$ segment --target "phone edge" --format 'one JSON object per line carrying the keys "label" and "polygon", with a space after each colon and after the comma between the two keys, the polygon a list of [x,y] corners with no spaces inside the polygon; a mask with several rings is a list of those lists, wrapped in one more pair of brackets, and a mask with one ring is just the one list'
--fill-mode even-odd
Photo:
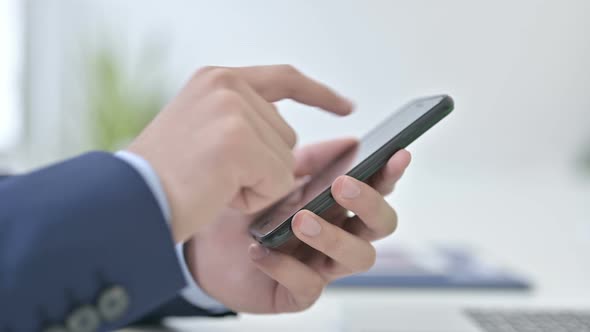
{"label": "phone edge", "polygon": [[[353,177],[364,182],[384,166],[391,156],[398,151],[407,147],[453,111],[454,107],[454,100],[448,95],[439,95],[443,97],[440,102],[431,108],[428,112],[424,114],[381,147],[345,175]],[[321,193],[314,199],[285,220],[279,227],[262,237],[253,236],[255,239],[264,246],[270,248],[275,248],[279,247],[288,241],[293,235],[291,224],[292,219],[300,210],[308,210],[318,215],[324,212],[334,204],[337,203],[331,195],[331,185]],[[416,126],[422,126],[413,132],[412,131]],[[363,167],[367,162],[370,166]],[[355,173],[363,171],[360,175]],[[404,140],[397,144],[399,140]]]}

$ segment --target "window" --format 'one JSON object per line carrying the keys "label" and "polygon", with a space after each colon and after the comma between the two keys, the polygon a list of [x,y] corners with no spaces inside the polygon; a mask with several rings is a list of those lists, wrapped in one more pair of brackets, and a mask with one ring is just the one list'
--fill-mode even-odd
{"label": "window", "polygon": [[14,146],[17,142],[20,136],[22,127],[22,118],[21,95],[22,88],[20,79],[22,59],[23,55],[22,48],[22,2],[19,0],[0,0],[0,109],[0,151],[6,150]]}

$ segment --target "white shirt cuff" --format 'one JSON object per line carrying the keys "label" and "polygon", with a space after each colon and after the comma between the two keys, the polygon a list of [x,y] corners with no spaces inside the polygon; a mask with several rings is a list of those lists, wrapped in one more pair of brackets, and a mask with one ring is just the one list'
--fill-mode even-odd
{"label": "white shirt cuff", "polygon": [[[196,283],[189,270],[184,255],[184,243],[176,244],[175,252],[184,277],[186,282],[186,286],[179,293],[185,300],[193,305],[214,313],[220,313],[228,311],[225,306],[205,293]],[[171,214],[170,209],[165,192],[155,171],[147,161],[141,157],[133,153],[126,151],[120,151],[114,154],[117,157],[131,165],[142,177],[150,189],[157,201],[168,226],[170,224]]]}
{"label": "white shirt cuff", "polygon": [[182,272],[187,282],[187,286],[180,291],[181,296],[188,302],[194,305],[213,313],[221,313],[229,311],[225,306],[205,293],[196,283],[186,263],[184,253],[184,243],[178,243],[176,247],[177,256],[181,264],[180,264]]}

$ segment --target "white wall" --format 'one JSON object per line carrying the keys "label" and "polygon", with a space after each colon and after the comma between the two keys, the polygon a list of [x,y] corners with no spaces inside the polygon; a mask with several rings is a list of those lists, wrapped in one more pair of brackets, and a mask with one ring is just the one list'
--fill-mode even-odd
{"label": "white wall", "polygon": [[2,155],[13,149],[21,137],[21,107],[20,90],[22,89],[21,82],[22,35],[22,20],[21,1],[15,0],[0,0],[0,55],[0,97],[0,160],[2,159]]}
{"label": "white wall", "polygon": [[412,146],[414,164],[399,188],[400,194],[393,199],[406,223],[399,236],[404,239],[420,236],[436,239],[465,238],[493,244],[501,234],[538,227],[554,227],[554,220],[562,217],[577,223],[587,222],[589,193],[568,182],[575,160],[590,137],[590,3],[586,0],[554,1],[380,1],[262,1],[127,1],[53,0],[32,2],[34,19],[30,24],[34,35],[32,89],[37,135],[32,155],[46,154],[41,160],[51,159],[59,153],[68,136],[53,129],[67,118],[76,117],[77,107],[68,107],[78,86],[76,64],[80,62],[83,46],[98,43],[103,36],[111,36],[123,46],[121,51],[132,59],[140,44],[155,39],[163,41],[169,55],[169,90],[175,91],[197,67],[209,64],[234,66],[271,63],[291,63],[310,75],[326,82],[356,101],[359,111],[349,118],[340,119],[290,103],[282,103],[282,112],[298,131],[302,143],[343,135],[360,134],[398,105],[415,96],[449,92],[456,100],[456,112]]}
{"label": "white wall", "polygon": [[[38,61],[68,51],[67,57],[81,56],[80,48],[107,35],[125,45],[130,55],[138,45],[156,37],[169,47],[172,88],[177,88],[194,69],[205,64],[240,65],[271,63],[292,63],[307,73],[329,83],[358,103],[358,113],[348,119],[337,119],[289,104],[283,105],[284,114],[298,130],[303,142],[350,133],[359,134],[397,105],[412,97],[433,93],[447,92],[455,97],[457,107],[454,115],[414,147],[418,158],[424,158],[423,164],[482,166],[505,167],[526,166],[549,162],[547,150],[560,160],[572,160],[584,139],[590,138],[590,96],[587,90],[590,82],[590,22],[584,18],[590,10],[590,3],[583,1],[540,2],[534,1],[476,3],[469,1],[274,1],[167,1],[147,4],[143,1],[92,1],[55,0],[35,3],[38,18],[52,14],[53,22],[31,22],[45,38],[37,38],[46,49],[36,49]],[[62,63],[61,75],[76,76]],[[57,77],[38,77],[43,82]]]}

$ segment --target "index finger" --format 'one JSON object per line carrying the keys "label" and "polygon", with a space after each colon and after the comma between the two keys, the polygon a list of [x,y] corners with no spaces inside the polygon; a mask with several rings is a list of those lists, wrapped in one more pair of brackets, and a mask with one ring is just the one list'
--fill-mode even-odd
{"label": "index finger", "polygon": [[311,106],[315,106],[330,112],[340,115],[346,115],[352,112],[353,104],[347,99],[334,91],[325,85],[306,76],[290,65],[271,65],[267,66],[259,66],[235,68],[241,78],[246,80],[264,99],[270,102],[274,102],[285,99],[290,99]]}

